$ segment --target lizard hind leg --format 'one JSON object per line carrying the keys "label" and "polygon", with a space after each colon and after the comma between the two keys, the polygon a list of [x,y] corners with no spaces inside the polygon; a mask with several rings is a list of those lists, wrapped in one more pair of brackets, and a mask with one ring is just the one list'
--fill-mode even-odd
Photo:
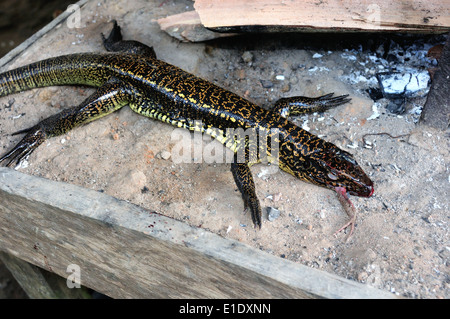
{"label": "lizard hind leg", "polygon": [[156,55],[152,47],[150,47],[140,42],[131,40],[126,41],[122,39],[121,29],[116,20],[113,20],[113,27],[107,39],[102,33],[101,35],[105,49],[110,52],[118,52],[130,54],[135,54],[157,59],[156,58]]}
{"label": "lizard hind leg", "polygon": [[0,164],[6,163],[6,166],[12,166],[12,164],[19,164],[22,160],[28,156],[41,144],[45,141],[46,137],[45,133],[39,125],[13,133],[12,135],[16,135],[24,133],[28,133],[26,135],[12,150],[0,157]]}
{"label": "lizard hind leg", "polygon": [[64,134],[76,127],[90,122],[101,117],[111,113],[129,103],[139,103],[139,93],[131,87],[124,84],[117,80],[112,79],[96,90],[96,92],[79,105],[71,108],[66,109],[43,120],[37,124],[29,128],[13,133],[15,135],[25,133],[25,136],[20,140],[18,144],[0,158],[0,165],[4,164],[7,166],[17,165],[24,159],[29,156],[32,152],[48,138]]}

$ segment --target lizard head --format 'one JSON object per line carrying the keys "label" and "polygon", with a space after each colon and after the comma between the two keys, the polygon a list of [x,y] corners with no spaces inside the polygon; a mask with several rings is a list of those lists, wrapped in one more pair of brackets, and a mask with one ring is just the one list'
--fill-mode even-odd
{"label": "lizard head", "polygon": [[[335,190],[340,188],[345,189],[348,194],[364,197],[370,197],[374,191],[373,183],[370,179],[358,164],[351,154],[340,149],[332,143],[320,140],[316,148],[306,156],[291,156],[289,161],[284,163],[281,167],[284,170],[301,179],[306,180],[317,185],[329,188]],[[300,149],[296,154],[301,154]]]}
{"label": "lizard head", "polygon": [[315,174],[311,174],[311,178],[316,183],[332,189],[336,189],[336,187],[343,187],[349,194],[364,197],[370,197],[374,191],[373,183],[370,179],[358,164],[351,154],[338,148],[333,144],[326,142],[325,141],[326,147],[315,153],[311,157],[312,164]]}

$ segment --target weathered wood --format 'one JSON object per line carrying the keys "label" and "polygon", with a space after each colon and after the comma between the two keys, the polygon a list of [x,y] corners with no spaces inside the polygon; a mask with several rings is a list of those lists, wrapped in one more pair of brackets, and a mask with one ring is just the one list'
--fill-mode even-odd
{"label": "weathered wood", "polygon": [[79,287],[80,289],[69,288],[66,283],[67,279],[46,271],[38,267],[9,254],[0,251],[0,259],[11,273],[30,298],[35,299],[62,299],[73,299],[90,298],[84,287]]}
{"label": "weathered wood", "polygon": [[450,24],[450,0],[416,0],[412,1],[366,0],[356,1],[344,0],[322,1],[311,0],[295,1],[253,0],[249,1],[233,0],[224,1],[220,0],[196,0],[194,6],[199,15],[202,24],[207,28],[222,30],[252,30],[251,26],[262,26],[274,27],[278,31],[280,26],[290,30],[331,31],[385,31],[444,32],[449,30]]}
{"label": "weathered wood", "polygon": [[235,34],[229,33],[220,33],[214,32],[205,28],[201,23],[200,19],[196,11],[189,11],[183,13],[172,15],[165,18],[159,19],[157,21],[160,26],[161,30],[166,32],[173,37],[181,41],[199,42],[221,37],[227,37]]}
{"label": "weathered wood", "polygon": [[437,128],[441,130],[446,130],[450,124],[450,93],[449,95],[450,87],[450,33],[449,33],[440,58],[438,67],[434,74],[431,87],[427,97],[427,100],[424,106],[421,116],[420,123]]}
{"label": "weathered wood", "polygon": [[0,259],[11,273],[30,298],[37,299],[45,298],[47,299],[52,298],[56,298],[56,294],[53,290],[49,285],[42,274],[40,268],[36,266],[30,264],[18,258],[8,254],[4,252],[0,252]]}
{"label": "weathered wood", "polygon": [[126,202],[115,199],[105,194],[64,183],[51,181],[28,175],[6,168],[0,168],[0,249],[31,263],[64,277],[69,264],[79,265],[81,284],[112,297],[203,298],[312,298],[316,297],[333,298],[395,298],[396,296],[346,279],[279,258],[232,240],[226,239],[200,228],[195,228],[178,221],[153,213]]}

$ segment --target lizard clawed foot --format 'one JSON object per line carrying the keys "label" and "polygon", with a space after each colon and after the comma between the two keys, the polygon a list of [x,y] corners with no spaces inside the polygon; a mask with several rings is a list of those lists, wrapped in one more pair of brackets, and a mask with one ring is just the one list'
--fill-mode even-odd
{"label": "lizard clawed foot", "polygon": [[316,98],[312,98],[314,104],[323,106],[329,108],[341,105],[351,101],[351,98],[346,98],[350,95],[346,94],[346,95],[337,96],[333,97],[334,93],[330,93]]}
{"label": "lizard clawed foot", "polygon": [[251,215],[253,223],[255,228],[260,229],[261,229],[262,224],[261,219],[261,209],[259,205],[259,202],[256,202],[251,204]]}
{"label": "lizard clawed foot", "polygon": [[237,186],[241,193],[242,197],[244,201],[244,211],[250,209],[251,213],[251,217],[255,228],[261,228],[261,215],[262,215],[260,206],[259,201],[256,195],[255,186],[248,163],[238,163],[236,161],[232,163],[231,168],[232,173]]}
{"label": "lizard clawed foot", "polygon": [[40,125],[36,125],[36,126],[13,133],[12,135],[19,135],[17,134],[27,133],[23,139],[11,150],[0,158],[0,163],[5,162],[7,166],[11,166],[14,164],[18,164],[25,158],[31,154],[38,146],[44,142],[47,137],[43,129]]}
{"label": "lizard clawed foot", "polygon": [[251,216],[254,227],[258,229],[261,229],[262,224],[261,219],[261,215],[262,215],[260,206],[258,201],[254,201],[249,204],[248,202],[247,204],[247,200],[244,200],[244,209],[243,213],[245,216],[247,212],[250,211]]}

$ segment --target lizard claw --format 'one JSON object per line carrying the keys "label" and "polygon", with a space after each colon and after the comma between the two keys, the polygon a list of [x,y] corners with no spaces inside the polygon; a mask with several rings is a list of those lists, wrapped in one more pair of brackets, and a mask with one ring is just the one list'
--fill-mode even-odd
{"label": "lizard claw", "polygon": [[351,98],[346,98],[350,95],[347,94],[333,97],[334,93],[331,93],[312,99],[314,104],[329,108],[341,105],[351,101]]}
{"label": "lizard claw", "polygon": [[0,158],[0,165],[4,162],[6,163],[6,166],[12,166],[13,163],[18,164],[25,158],[31,154],[38,146],[44,142],[46,138],[46,134],[42,128],[38,125],[37,125],[30,128],[13,133],[12,135],[16,135],[24,133],[27,133],[23,139],[11,150]]}
{"label": "lizard claw", "polygon": [[255,186],[248,163],[238,163],[234,162],[231,166],[231,170],[237,186],[241,193],[242,197],[244,201],[244,210],[250,209],[253,223],[256,228],[261,228],[261,210],[259,202],[255,192]]}
{"label": "lizard claw", "polygon": [[261,209],[259,203],[260,202],[256,199],[257,200],[251,201],[250,206],[252,222],[253,222],[255,228],[261,229],[262,224],[261,221]]}

